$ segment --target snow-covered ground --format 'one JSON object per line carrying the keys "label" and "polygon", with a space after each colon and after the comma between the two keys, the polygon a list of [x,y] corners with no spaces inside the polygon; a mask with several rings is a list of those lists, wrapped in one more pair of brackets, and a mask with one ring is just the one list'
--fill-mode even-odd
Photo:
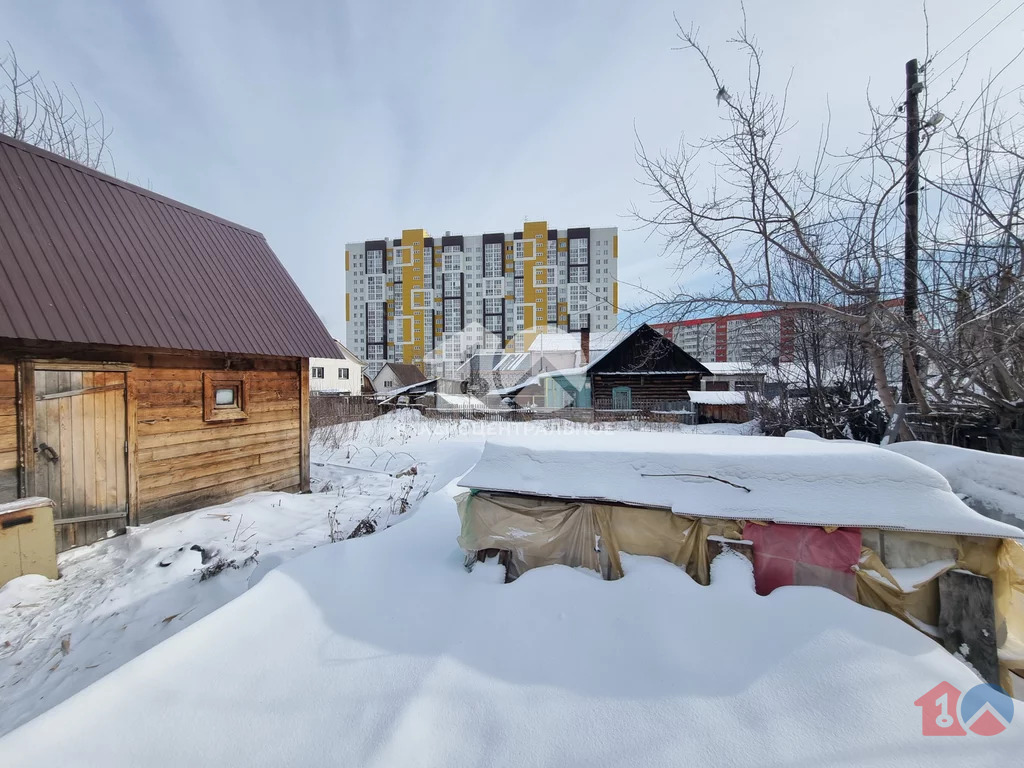
{"label": "snow-covered ground", "polygon": [[[227,591],[235,578],[237,598],[198,621],[191,614],[139,632],[140,650],[178,632],[137,658],[108,631],[103,635],[121,651],[120,668],[0,740],[0,764],[23,766],[273,766],[626,765],[1014,765],[1024,747],[1024,716],[997,737],[924,738],[916,699],[944,680],[965,691],[979,682],[968,668],[897,619],[820,588],[787,587],[758,598],[744,560],[716,560],[711,587],[701,587],[672,564],[657,559],[624,557],[625,579],[605,583],[595,574],[559,566],[535,569],[507,586],[492,563],[463,570],[454,481],[473,465],[488,434],[534,435],[539,444],[553,439],[558,425],[431,423],[400,415],[337,431],[313,452],[318,486],[328,492],[304,497],[264,495],[227,504],[231,522],[199,517],[204,527],[221,521],[227,530],[211,542],[244,556],[256,540],[238,546],[238,516],[265,507],[267,534],[258,565],[226,570],[201,583],[187,546],[169,566],[134,557],[102,567],[110,591],[117,577],[138,582],[144,569],[183,573],[156,600],[177,596],[205,607],[203,589]],[[383,524],[407,482],[430,493],[393,528],[326,547],[328,506],[355,504],[347,520],[372,507]],[[83,636],[63,653],[57,628],[47,663],[79,668],[98,653],[88,644],[93,615],[111,613],[83,589],[82,605],[73,610],[52,602],[49,621],[59,624],[75,613]],[[164,539],[162,558],[197,539],[186,516],[149,527],[141,536]],[[74,554],[74,565],[115,558],[101,548],[128,546],[126,537]],[[34,695],[3,688],[3,708],[30,706]],[[163,618],[182,607],[176,603],[152,612],[137,607],[125,618]],[[33,655],[36,671],[24,680],[41,692],[47,672]],[[284,562],[293,547],[305,553],[270,571],[269,552]],[[44,585],[15,583],[20,597],[29,597]],[[288,523],[262,502],[279,499]],[[360,475],[367,493],[344,495]],[[135,593],[125,610],[151,596]],[[14,613],[1,613],[5,634]],[[7,676],[10,657],[0,658],[0,670]],[[344,466],[398,473],[398,478]],[[50,688],[49,705],[64,697]],[[277,523],[293,532],[291,545]]]}
{"label": "snow-covered ground", "polygon": [[[0,589],[0,736],[75,693],[246,591],[280,563],[349,534],[368,515],[380,529],[401,520],[403,501],[412,506],[428,489],[442,486],[476,460],[487,436],[547,434],[578,428],[568,422],[508,423],[428,421],[409,410],[372,421],[342,426],[316,436],[312,448],[312,495],[269,493],[248,495],[223,505],[176,516],[132,530],[126,535],[60,555],[60,581],[27,575]],[[750,433],[751,426],[700,427],[705,432]],[[622,429],[629,425],[594,425]]]}

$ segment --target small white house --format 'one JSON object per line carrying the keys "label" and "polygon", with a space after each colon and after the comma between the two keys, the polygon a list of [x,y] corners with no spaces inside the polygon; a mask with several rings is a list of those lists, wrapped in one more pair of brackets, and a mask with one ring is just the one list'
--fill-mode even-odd
{"label": "small white house", "polygon": [[375,392],[385,394],[427,381],[427,378],[419,368],[411,364],[398,363],[389,361],[379,371],[372,381]]}
{"label": "small white house", "polygon": [[338,358],[311,358],[309,362],[309,383],[311,392],[336,393],[351,395],[361,395],[363,372],[367,364],[360,359],[335,339],[339,352]]}

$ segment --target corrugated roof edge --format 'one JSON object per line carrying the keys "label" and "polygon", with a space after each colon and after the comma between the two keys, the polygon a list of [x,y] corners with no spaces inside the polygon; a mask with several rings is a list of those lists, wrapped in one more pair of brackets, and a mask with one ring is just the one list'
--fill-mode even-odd
{"label": "corrugated roof edge", "polygon": [[0,133],[0,142],[57,163],[73,171],[91,176],[153,200],[199,216],[205,219],[229,226],[237,230],[256,236],[266,241],[265,236],[261,232],[171,198],[122,180],[109,174],[94,169],[60,155]]}

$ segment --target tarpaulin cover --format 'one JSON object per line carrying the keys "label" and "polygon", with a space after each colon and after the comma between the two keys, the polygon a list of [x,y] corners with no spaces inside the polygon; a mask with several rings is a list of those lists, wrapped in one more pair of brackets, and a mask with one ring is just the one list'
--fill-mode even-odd
{"label": "tarpaulin cover", "polygon": [[753,542],[755,587],[758,594],[767,595],[777,587],[794,585],[827,587],[856,600],[855,578],[852,569],[859,561],[861,554],[861,531],[857,528],[839,528],[828,531],[820,527],[748,523],[743,528],[743,538]]}
{"label": "tarpaulin cover", "polygon": [[508,573],[513,579],[533,567],[556,564],[590,568],[614,579],[623,575],[619,552],[660,557],[685,568],[698,583],[709,583],[707,537],[713,535],[753,541],[756,586],[760,594],[785,584],[827,586],[869,607],[890,612],[923,632],[936,636],[939,612],[938,578],[950,565],[923,570],[926,578],[902,585],[889,569],[914,568],[945,562],[992,579],[998,648],[1003,687],[1008,691],[1010,671],[1024,672],[1024,545],[1012,539],[849,528],[834,529],[683,516],[664,510],[546,499],[489,492],[470,492],[456,497],[461,521],[460,546],[470,554],[493,548],[509,552]]}
{"label": "tarpaulin cover", "polygon": [[719,535],[734,539],[740,539],[740,524],[736,521],[687,518],[662,509],[649,509],[578,502],[551,501],[535,498],[480,492],[463,494],[456,498],[462,525],[459,544],[467,552],[494,549],[509,551],[508,574],[514,578],[531,568],[553,564],[587,567],[604,573],[610,578],[618,578],[623,574],[619,553],[657,556],[684,567],[693,578],[707,585],[709,577],[706,542],[708,535]]}

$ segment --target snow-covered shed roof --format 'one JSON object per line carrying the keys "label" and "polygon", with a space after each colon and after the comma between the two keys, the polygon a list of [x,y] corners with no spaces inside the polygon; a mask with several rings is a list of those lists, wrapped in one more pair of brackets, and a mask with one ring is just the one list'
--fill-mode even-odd
{"label": "snow-covered shed roof", "polygon": [[488,440],[478,462],[458,485],[472,489],[572,499],[587,499],[667,509],[681,515],[767,521],[792,524],[848,526],[1024,539],[1023,530],[979,515],[961,501],[940,474],[916,462],[878,447],[849,442],[823,442],[766,437],[654,434],[592,433],[584,435],[559,435],[543,446]]}
{"label": "snow-covered shed roof", "polygon": [[539,334],[531,343],[529,349],[532,352],[574,352],[580,350],[580,339],[578,334],[566,333],[555,333],[550,332]]}
{"label": "snow-covered shed roof", "polygon": [[746,362],[702,362],[702,363],[713,375],[720,376],[747,375],[765,375],[764,369],[759,367],[752,363]]}
{"label": "snow-covered shed roof", "polygon": [[744,405],[751,393],[740,391],[688,391],[688,395],[691,401],[696,404],[711,405]]}

